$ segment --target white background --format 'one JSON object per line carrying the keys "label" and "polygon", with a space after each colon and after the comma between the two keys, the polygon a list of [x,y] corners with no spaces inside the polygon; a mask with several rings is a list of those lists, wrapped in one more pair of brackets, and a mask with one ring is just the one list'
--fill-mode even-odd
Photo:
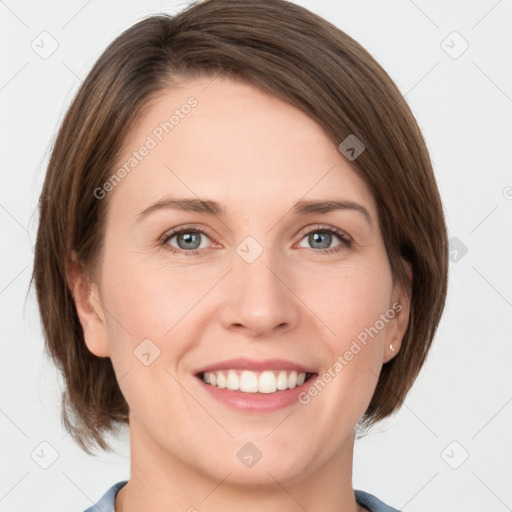
{"label": "white background", "polygon": [[[427,363],[399,413],[356,444],[353,487],[369,491],[394,507],[412,512],[430,512],[436,510],[499,511],[512,510],[512,371],[512,228],[512,4],[511,0],[459,1],[394,0],[335,1],[297,2],[322,16],[359,41],[391,75],[407,99],[426,137],[443,199],[450,238],[457,237],[469,250],[450,264],[449,294],[444,316]],[[0,1],[1,70],[0,74],[1,130],[1,162],[0,213],[2,258],[0,267],[1,355],[0,421],[1,427],[0,508],[3,512],[39,511],[79,512],[90,506],[114,483],[129,477],[129,449],[127,435],[116,441],[117,455],[86,456],[73,442],[60,424],[60,380],[57,372],[43,356],[43,341],[34,291],[28,291],[37,223],[36,207],[49,155],[49,149],[70,100],[96,59],[117,35],[145,16],[162,11],[177,12],[185,3],[135,0],[113,1],[55,0],[51,3]],[[46,30],[59,44],[55,52],[44,60],[30,46]],[[59,457],[47,470],[40,467],[30,456],[35,449],[50,454],[49,442]],[[465,44],[455,31],[470,45],[458,58],[452,58]]]}

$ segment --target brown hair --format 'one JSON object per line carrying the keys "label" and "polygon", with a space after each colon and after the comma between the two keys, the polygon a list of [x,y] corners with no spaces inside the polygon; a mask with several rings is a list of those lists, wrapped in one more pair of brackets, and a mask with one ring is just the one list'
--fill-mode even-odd
{"label": "brown hair", "polygon": [[[174,85],[176,77],[223,76],[249,83],[296,107],[318,122],[336,146],[352,133],[365,144],[365,149],[351,165],[374,195],[394,281],[405,287],[411,298],[410,320],[399,353],[383,366],[374,395],[362,421],[367,427],[398,410],[424,362],[444,309],[447,287],[448,258],[447,237],[442,205],[425,142],[410,109],[391,78],[362,46],[336,27],[302,7],[283,0],[208,0],[194,4],[175,16],[155,15],[136,23],[114,40],[99,58],[78,91],[62,122],[52,152],[39,204],[40,216],[33,272],[47,349],[66,379],[61,418],[75,440],[87,453],[95,443],[105,450],[111,450],[102,435],[128,422],[128,407],[117,382],[110,358],[95,357],[86,347],[81,326],[66,278],[69,255],[74,249],[92,276],[102,249],[107,200],[98,200],[93,192],[113,174],[115,162],[127,134],[143,107],[158,93]],[[399,257],[410,261],[414,278],[411,286]]]}

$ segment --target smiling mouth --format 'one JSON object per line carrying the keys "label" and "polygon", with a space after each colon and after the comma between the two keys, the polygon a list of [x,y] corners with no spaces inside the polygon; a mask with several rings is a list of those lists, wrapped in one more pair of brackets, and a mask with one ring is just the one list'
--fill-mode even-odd
{"label": "smiling mouth", "polygon": [[260,372],[256,372],[248,370],[231,369],[206,372],[201,372],[195,375],[206,384],[222,389],[227,389],[233,391],[239,391],[243,393],[256,393],[269,394],[296,388],[302,385],[316,374],[307,372],[298,372],[295,370],[267,370]]}

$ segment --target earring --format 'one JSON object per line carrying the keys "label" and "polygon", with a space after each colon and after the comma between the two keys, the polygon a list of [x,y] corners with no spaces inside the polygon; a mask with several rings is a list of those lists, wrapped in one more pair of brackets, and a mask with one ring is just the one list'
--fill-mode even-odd
{"label": "earring", "polygon": [[392,352],[396,351],[395,350],[392,343],[391,345],[390,343],[389,347]]}

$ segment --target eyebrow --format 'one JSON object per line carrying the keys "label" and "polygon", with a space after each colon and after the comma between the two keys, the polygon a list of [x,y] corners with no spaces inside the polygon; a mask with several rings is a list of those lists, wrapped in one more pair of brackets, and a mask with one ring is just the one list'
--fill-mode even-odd
{"label": "eyebrow", "polygon": [[[160,210],[177,210],[208,214],[218,216],[225,216],[227,213],[224,207],[219,203],[213,200],[189,198],[174,199],[172,198],[164,198],[151,205],[137,215],[135,222],[139,222],[153,212]],[[291,209],[292,215],[322,214],[337,210],[350,210],[357,211],[363,214],[368,223],[372,226],[372,216],[366,208],[356,202],[345,200],[299,200]]]}

